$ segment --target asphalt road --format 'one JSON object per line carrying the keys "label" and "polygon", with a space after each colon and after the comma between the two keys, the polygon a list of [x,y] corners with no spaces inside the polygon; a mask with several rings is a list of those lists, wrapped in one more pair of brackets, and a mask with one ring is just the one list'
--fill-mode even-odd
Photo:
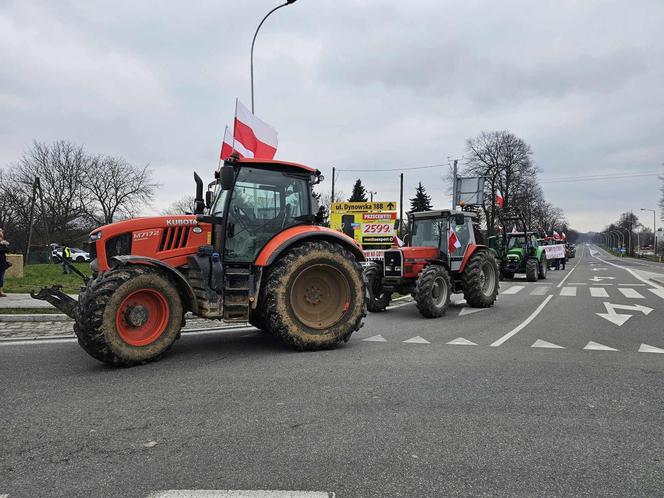
{"label": "asphalt road", "polygon": [[612,265],[625,262],[581,245],[566,271],[550,272],[546,282],[504,281],[496,307],[478,312],[457,303],[443,319],[422,319],[411,302],[368,317],[364,328],[337,351],[294,353],[266,335],[248,330],[183,337],[163,361],[131,369],[111,369],[89,358],[74,342],[0,345],[0,496],[147,496],[159,490],[302,490],[335,493],[337,497],[483,495],[551,496],[556,495],[659,496],[664,493],[664,354],[649,352],[664,347],[664,290],[627,270]]}

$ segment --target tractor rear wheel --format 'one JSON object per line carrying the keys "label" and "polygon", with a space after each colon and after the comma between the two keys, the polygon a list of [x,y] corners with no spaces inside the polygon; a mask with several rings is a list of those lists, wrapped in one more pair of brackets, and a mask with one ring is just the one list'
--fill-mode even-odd
{"label": "tractor rear wheel", "polygon": [[364,274],[366,278],[369,295],[368,305],[368,310],[371,312],[380,312],[385,311],[391,300],[391,292],[384,290],[382,283],[382,274],[381,267],[374,264],[364,269]]}
{"label": "tractor rear wheel", "polygon": [[176,286],[164,275],[155,268],[136,265],[112,270],[103,274],[89,284],[79,299],[79,316],[74,326],[78,341],[85,351],[100,361],[119,366],[128,366],[140,364],[159,359],[172,345],[177,338],[183,322],[183,306]]}
{"label": "tractor rear wheel", "polygon": [[537,281],[538,275],[538,263],[536,258],[529,258],[526,262],[525,268],[526,278],[527,281],[532,282]]}
{"label": "tractor rear wheel", "polygon": [[486,308],[493,305],[497,297],[499,288],[498,277],[498,268],[494,257],[488,252],[484,250],[480,250],[475,252],[470,258],[461,276],[461,283],[465,299],[468,305],[475,308]]}
{"label": "tractor rear wheel", "polygon": [[418,279],[415,290],[415,299],[418,309],[423,316],[427,318],[436,318],[444,315],[449,305],[451,296],[451,285],[449,276],[447,271],[443,266],[432,264],[425,268]]}
{"label": "tractor rear wheel", "polygon": [[258,305],[263,307],[270,332],[281,338],[286,344],[301,350],[316,350],[334,347],[343,341],[348,341],[352,333],[359,329],[366,314],[365,284],[361,268],[351,253],[339,245],[325,241],[311,241],[293,247],[269,269],[263,295],[266,299]]}
{"label": "tractor rear wheel", "polygon": [[545,254],[542,254],[542,258],[539,264],[538,269],[538,278],[541,279],[546,279],[548,270],[548,264],[547,259]]}

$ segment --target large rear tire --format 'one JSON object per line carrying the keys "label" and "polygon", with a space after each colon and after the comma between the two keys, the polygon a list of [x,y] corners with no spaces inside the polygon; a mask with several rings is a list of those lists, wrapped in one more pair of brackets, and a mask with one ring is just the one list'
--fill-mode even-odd
{"label": "large rear tire", "polygon": [[451,296],[451,285],[449,276],[446,269],[443,266],[431,264],[425,268],[418,279],[415,290],[415,299],[418,309],[422,315],[427,318],[436,318],[444,315],[449,307]]}
{"label": "large rear tire", "polygon": [[311,241],[293,247],[270,268],[262,295],[266,298],[258,305],[263,307],[270,332],[279,337],[288,345],[301,350],[315,350],[331,348],[350,338],[351,334],[359,329],[366,314],[366,290],[361,267],[352,254],[339,245],[325,241]]}
{"label": "large rear tire", "polygon": [[79,344],[93,357],[100,361],[118,366],[131,366],[157,360],[169,349],[177,338],[183,321],[183,306],[176,286],[164,275],[155,268],[137,265],[112,270],[104,273],[91,282],[79,298],[79,315],[74,328]]}
{"label": "large rear tire", "polygon": [[538,275],[538,263],[536,258],[529,258],[526,262],[525,269],[526,277],[526,281],[533,282],[537,281]]}
{"label": "large rear tire", "polygon": [[547,259],[545,254],[542,254],[542,258],[538,266],[538,278],[541,279],[546,279],[548,271],[548,264]]}
{"label": "large rear tire", "polygon": [[485,250],[481,250],[475,252],[470,258],[461,276],[461,282],[465,300],[469,306],[476,308],[487,308],[493,305],[497,297],[499,288],[498,277],[498,267],[494,257],[490,253]]}
{"label": "large rear tire", "polygon": [[381,267],[374,264],[364,269],[364,274],[366,278],[369,297],[368,304],[367,302],[368,311],[373,312],[380,312],[385,311],[391,300],[391,292],[384,290],[382,283],[382,274]]}

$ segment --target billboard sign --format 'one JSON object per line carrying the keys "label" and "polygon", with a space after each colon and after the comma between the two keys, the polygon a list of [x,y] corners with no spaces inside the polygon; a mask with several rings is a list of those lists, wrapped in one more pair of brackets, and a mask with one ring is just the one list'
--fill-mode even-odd
{"label": "billboard sign", "polygon": [[345,233],[356,240],[362,246],[391,246],[397,233],[397,203],[393,201],[377,201],[375,202],[345,202],[331,204],[330,223],[331,228]]}

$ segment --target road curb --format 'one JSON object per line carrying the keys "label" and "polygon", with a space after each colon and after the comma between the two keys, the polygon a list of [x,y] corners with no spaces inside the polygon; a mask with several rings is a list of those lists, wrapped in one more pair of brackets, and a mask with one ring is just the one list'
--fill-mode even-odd
{"label": "road curb", "polygon": [[0,314],[0,322],[59,322],[74,321],[71,318],[63,314]]}

